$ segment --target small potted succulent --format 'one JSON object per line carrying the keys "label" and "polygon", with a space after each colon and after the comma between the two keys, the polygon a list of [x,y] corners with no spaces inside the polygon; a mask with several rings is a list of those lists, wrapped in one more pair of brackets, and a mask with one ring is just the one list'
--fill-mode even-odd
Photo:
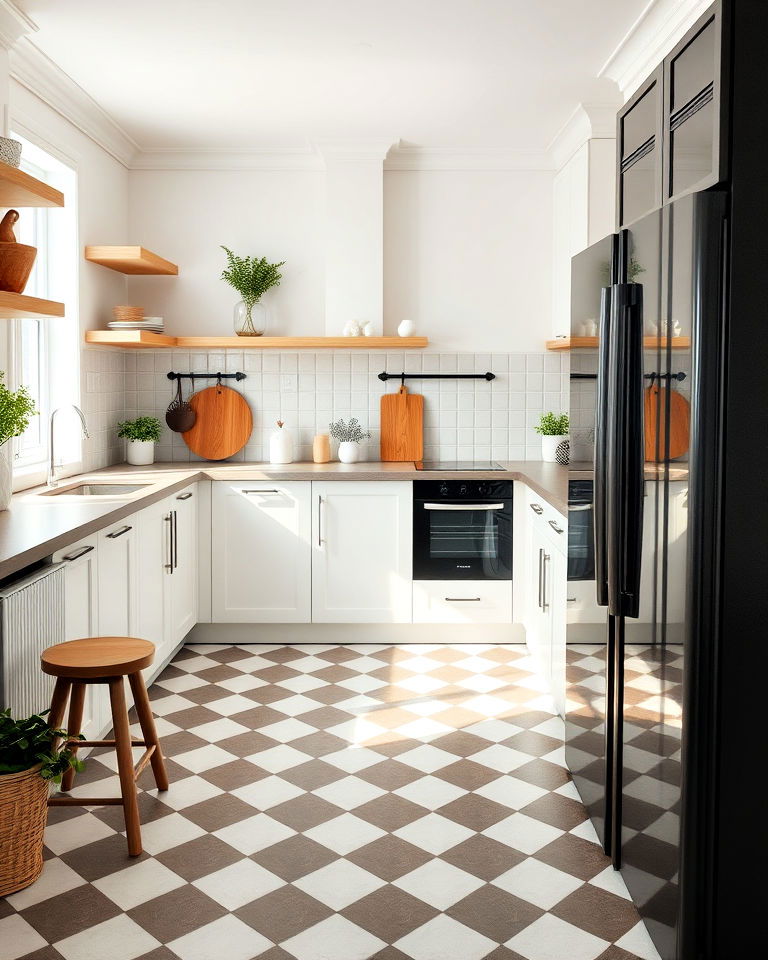
{"label": "small potted succulent", "polygon": [[231,285],[243,299],[235,306],[234,317],[235,333],[239,336],[261,336],[266,332],[268,317],[267,311],[260,299],[266,291],[280,284],[282,276],[279,271],[285,262],[269,263],[266,258],[240,257],[227,247],[221,246],[227,255],[228,265],[220,277]]}
{"label": "small potted succulent", "polygon": [[154,446],[161,438],[161,423],[156,417],[142,416],[135,419],[122,422],[118,424],[118,437],[127,440],[127,463],[134,465],[148,465],[154,463]]}
{"label": "small potted succulent", "polygon": [[20,720],[13,719],[10,709],[0,711],[0,897],[28,886],[38,878],[43,868],[43,836],[47,818],[47,804],[51,783],[59,783],[69,767],[81,772],[83,764],[69,747],[69,741],[83,737],[71,738],[64,729],[50,729],[43,713]]}
{"label": "small potted succulent", "polygon": [[28,427],[31,417],[37,414],[34,402],[24,385],[16,391],[9,389],[4,382],[4,373],[0,371],[0,511],[8,508],[12,493],[12,439],[22,435]]}
{"label": "small potted succulent", "polygon": [[542,439],[542,461],[553,462],[567,463],[569,459],[568,447],[569,443],[569,417],[567,413],[558,414],[548,412],[541,415],[539,425],[534,428],[536,432],[540,434]]}
{"label": "small potted succulent", "polygon": [[360,427],[358,418],[351,418],[348,424],[342,419],[329,424],[330,436],[339,441],[338,454],[339,460],[344,463],[351,463],[358,462],[361,458],[359,445],[361,441],[370,438],[371,434]]}

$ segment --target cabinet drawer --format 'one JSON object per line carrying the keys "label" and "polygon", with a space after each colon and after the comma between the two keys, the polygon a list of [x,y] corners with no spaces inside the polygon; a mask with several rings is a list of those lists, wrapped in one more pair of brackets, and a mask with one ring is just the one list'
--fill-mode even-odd
{"label": "cabinet drawer", "polygon": [[512,581],[431,581],[413,581],[413,623],[512,623]]}

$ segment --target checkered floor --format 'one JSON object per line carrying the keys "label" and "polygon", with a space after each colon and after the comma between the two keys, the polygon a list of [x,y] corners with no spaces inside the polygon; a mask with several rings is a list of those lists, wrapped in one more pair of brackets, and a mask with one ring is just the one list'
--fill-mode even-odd
{"label": "checkered floor", "polygon": [[[145,853],[135,861],[127,858],[119,808],[53,808],[46,836],[46,868],[38,883],[0,902],[0,960],[253,960],[623,960],[659,958],[624,887],[603,856],[562,760],[562,728],[531,659],[523,646],[247,646],[186,646],[150,690],[173,784],[165,795],[148,788],[140,797]],[[90,759],[75,792],[116,792],[113,755],[103,750]]]}

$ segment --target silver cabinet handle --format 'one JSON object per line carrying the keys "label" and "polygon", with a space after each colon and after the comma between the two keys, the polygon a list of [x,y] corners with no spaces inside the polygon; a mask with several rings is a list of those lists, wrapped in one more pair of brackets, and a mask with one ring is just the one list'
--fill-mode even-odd
{"label": "silver cabinet handle", "polygon": [[107,534],[107,537],[111,539],[115,539],[123,535],[132,530],[132,526],[127,525],[116,531]]}
{"label": "silver cabinet handle", "polygon": [[459,504],[435,503],[423,503],[424,510],[443,511],[473,511],[477,510],[486,511],[494,511],[504,509],[504,503],[498,503],[488,504],[484,503],[480,504],[475,503]]}
{"label": "silver cabinet handle", "polygon": [[172,559],[174,571],[178,568],[178,516],[176,510],[172,510],[172,534],[173,552]]}
{"label": "silver cabinet handle", "polygon": [[62,556],[62,560],[70,562],[75,561],[95,549],[94,545],[87,545],[70,554]]}
{"label": "silver cabinet handle", "polygon": [[478,597],[445,597],[444,600],[450,602],[480,602],[482,598]]}
{"label": "silver cabinet handle", "polygon": [[275,489],[243,489],[241,492],[246,495],[261,494],[280,494],[282,491]]}
{"label": "silver cabinet handle", "polygon": [[548,523],[550,526],[556,533],[561,534],[564,532],[564,529],[558,525],[556,521],[552,520],[549,520]]}
{"label": "silver cabinet handle", "polygon": [[322,495],[318,495],[318,540],[317,544],[318,548],[322,548],[323,541],[322,534],[322,511],[323,499]]}
{"label": "silver cabinet handle", "polygon": [[532,503],[528,506],[538,515],[541,515],[543,512],[543,508],[537,503]]}
{"label": "silver cabinet handle", "polygon": [[189,492],[178,495],[176,498],[177,500],[184,501],[192,497],[194,493],[190,492]]}
{"label": "silver cabinet handle", "polygon": [[592,510],[593,506],[590,502],[585,504],[571,505],[568,506],[568,512],[583,512],[587,511]]}
{"label": "silver cabinet handle", "polygon": [[173,539],[172,528],[173,524],[172,515],[172,511],[168,515],[163,518],[164,522],[168,524],[167,531],[168,535],[166,544],[167,548],[167,554],[169,562],[163,565],[172,575],[174,571],[173,560]]}
{"label": "silver cabinet handle", "polygon": [[549,604],[547,601],[548,575],[547,576],[548,566],[551,558],[549,554],[544,553],[543,558],[543,564],[542,569],[543,573],[542,578],[542,610],[546,612],[549,608]]}
{"label": "silver cabinet handle", "polygon": [[545,552],[541,547],[539,550],[538,584],[538,607],[543,610],[542,590],[543,582],[543,559]]}

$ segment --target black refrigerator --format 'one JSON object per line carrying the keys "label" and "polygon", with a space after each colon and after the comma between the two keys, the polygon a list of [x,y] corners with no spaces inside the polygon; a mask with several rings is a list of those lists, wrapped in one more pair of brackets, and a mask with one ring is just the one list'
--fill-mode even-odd
{"label": "black refrigerator", "polygon": [[[761,903],[766,891],[767,815],[759,784],[764,775],[753,737],[761,725],[766,669],[766,539],[765,412],[768,354],[766,297],[751,274],[756,240],[766,255],[766,240],[748,226],[757,214],[726,188],[690,194],[656,211],[573,258],[572,272],[572,338],[581,338],[582,348],[572,351],[571,383],[572,443],[582,461],[571,464],[571,490],[592,478],[592,583],[570,584],[567,634],[566,759],[598,835],[638,907],[662,960],[726,960],[762,950]],[[744,415],[757,414],[760,449],[750,451]],[[583,551],[583,528],[573,525],[573,551]],[[761,361],[747,355],[750,335]],[[758,211],[767,202],[764,194],[753,198]]]}

